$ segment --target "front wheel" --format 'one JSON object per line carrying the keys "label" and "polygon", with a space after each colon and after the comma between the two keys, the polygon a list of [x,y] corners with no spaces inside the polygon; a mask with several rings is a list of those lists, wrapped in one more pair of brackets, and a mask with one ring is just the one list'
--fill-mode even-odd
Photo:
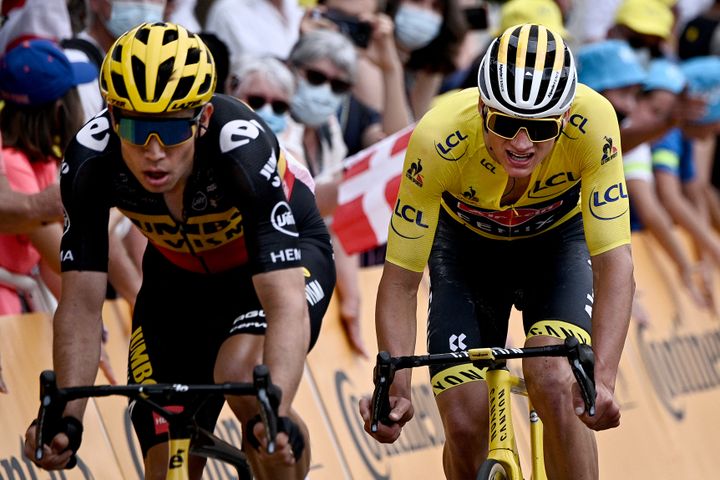
{"label": "front wheel", "polygon": [[507,472],[503,464],[502,464],[496,460],[490,459],[484,461],[479,470],[477,475],[476,480],[509,480],[510,476]]}

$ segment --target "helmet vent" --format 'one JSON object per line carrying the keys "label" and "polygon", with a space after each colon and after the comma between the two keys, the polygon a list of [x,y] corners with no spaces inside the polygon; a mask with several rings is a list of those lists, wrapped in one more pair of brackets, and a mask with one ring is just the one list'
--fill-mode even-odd
{"label": "helmet vent", "polygon": [[190,48],[187,53],[186,64],[186,65],[197,64],[199,63],[200,57],[200,50],[197,48]]}
{"label": "helmet vent", "polygon": [[161,99],[162,94],[166,88],[173,74],[173,70],[175,62],[175,58],[173,57],[167,59],[163,62],[160,65],[157,72],[156,89],[153,96],[153,101],[157,101]]}
{"label": "helmet vent", "polygon": [[198,94],[203,94],[209,91],[212,87],[212,75],[208,74],[206,74],[203,82],[199,88],[198,90]]}
{"label": "helmet vent", "polygon": [[117,97],[125,99],[128,98],[128,92],[125,85],[125,80],[121,74],[116,72],[112,72],[111,77],[112,83]]}
{"label": "helmet vent", "polygon": [[113,49],[111,57],[112,56],[112,61],[120,62],[122,57],[122,45],[118,45]]}
{"label": "helmet vent", "polygon": [[175,41],[179,39],[178,32],[173,29],[169,29],[164,32],[162,44],[166,45]]}
{"label": "helmet vent", "polygon": [[171,100],[176,100],[184,98],[188,95],[193,84],[195,80],[192,76],[187,76],[180,79],[176,87]]}
{"label": "helmet vent", "polygon": [[135,37],[136,39],[146,45],[147,45],[149,36],[150,29],[147,27],[145,28],[141,28],[136,32]]}
{"label": "helmet vent", "polygon": [[135,56],[131,57],[132,78],[135,84],[137,92],[138,92],[141,98],[145,100],[148,99],[148,95],[146,83],[145,78],[145,66],[143,62]]}

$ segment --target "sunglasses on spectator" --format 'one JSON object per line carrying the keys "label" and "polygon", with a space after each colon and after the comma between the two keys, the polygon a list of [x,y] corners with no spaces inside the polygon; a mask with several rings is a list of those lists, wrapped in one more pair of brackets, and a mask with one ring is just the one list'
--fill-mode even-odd
{"label": "sunglasses on spectator", "polygon": [[512,116],[496,111],[491,111],[484,108],[485,118],[485,125],[487,129],[496,135],[508,140],[514,139],[521,130],[525,130],[528,137],[532,142],[536,143],[548,141],[558,137],[562,128],[562,116],[558,117],[531,119]]}
{"label": "sunglasses on spectator", "polygon": [[179,118],[137,117],[123,115],[118,109],[113,109],[114,129],[119,137],[136,146],[147,146],[151,137],[155,136],[163,147],[171,147],[179,145],[193,138],[203,109],[191,118]]}
{"label": "sunglasses on spectator", "polygon": [[247,98],[247,103],[252,109],[257,111],[262,108],[268,103],[270,104],[272,109],[275,114],[281,115],[287,112],[290,107],[288,103],[284,101],[280,100],[270,100],[264,97],[255,95],[248,95]]}
{"label": "sunglasses on spectator", "polygon": [[318,86],[329,82],[333,92],[337,94],[343,94],[350,90],[353,84],[347,81],[335,78],[329,78],[327,75],[320,71],[308,68],[304,68],[306,80],[312,85]]}

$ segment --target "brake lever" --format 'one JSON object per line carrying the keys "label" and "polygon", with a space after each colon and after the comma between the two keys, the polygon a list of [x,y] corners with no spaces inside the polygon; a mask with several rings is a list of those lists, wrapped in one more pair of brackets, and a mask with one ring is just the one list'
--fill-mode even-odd
{"label": "brake lever", "polygon": [[[40,375],[40,405],[38,413],[38,421],[37,425],[35,458],[38,462],[44,457],[43,445],[49,445],[53,438],[60,430],[59,425],[67,402],[62,399],[57,384],[55,372],[51,370],[45,370]],[[73,455],[65,468],[71,468],[75,465],[76,461],[75,455]]]}
{"label": "brake lever", "polygon": [[371,409],[372,415],[370,427],[373,433],[378,432],[378,423],[381,422],[386,425],[390,425],[393,423],[389,418],[389,414],[391,410],[389,400],[389,389],[393,382],[395,370],[389,352],[383,351],[377,354],[376,361],[376,365],[373,371],[373,377],[374,389],[371,404]]}
{"label": "brake lever", "polygon": [[281,393],[280,389],[272,384],[269,369],[266,365],[256,365],[253,371],[253,383],[256,391],[256,395],[260,404],[260,414],[265,428],[267,444],[267,452],[272,455],[275,451],[275,440],[277,436],[277,411],[281,398]]}
{"label": "brake lever", "polygon": [[586,344],[580,344],[578,340],[574,337],[570,337],[565,340],[565,344],[568,349],[568,359],[584,400],[586,410],[591,417],[595,415],[595,406],[596,392],[594,378],[594,354],[591,347]]}

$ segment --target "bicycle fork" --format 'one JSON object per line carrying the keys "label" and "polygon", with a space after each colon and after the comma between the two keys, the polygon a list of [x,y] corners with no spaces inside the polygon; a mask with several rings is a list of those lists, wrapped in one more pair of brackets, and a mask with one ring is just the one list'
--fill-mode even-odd
{"label": "bicycle fork", "polygon": [[[524,380],[510,373],[504,365],[493,368],[489,368],[486,373],[486,382],[488,386],[489,406],[489,458],[497,460],[505,465],[506,469],[510,476],[509,480],[523,480],[521,464],[515,437],[515,433],[511,411],[511,392],[528,396]],[[547,480],[545,469],[543,447],[543,425],[528,397],[528,411],[530,427],[530,444],[532,480]]]}

